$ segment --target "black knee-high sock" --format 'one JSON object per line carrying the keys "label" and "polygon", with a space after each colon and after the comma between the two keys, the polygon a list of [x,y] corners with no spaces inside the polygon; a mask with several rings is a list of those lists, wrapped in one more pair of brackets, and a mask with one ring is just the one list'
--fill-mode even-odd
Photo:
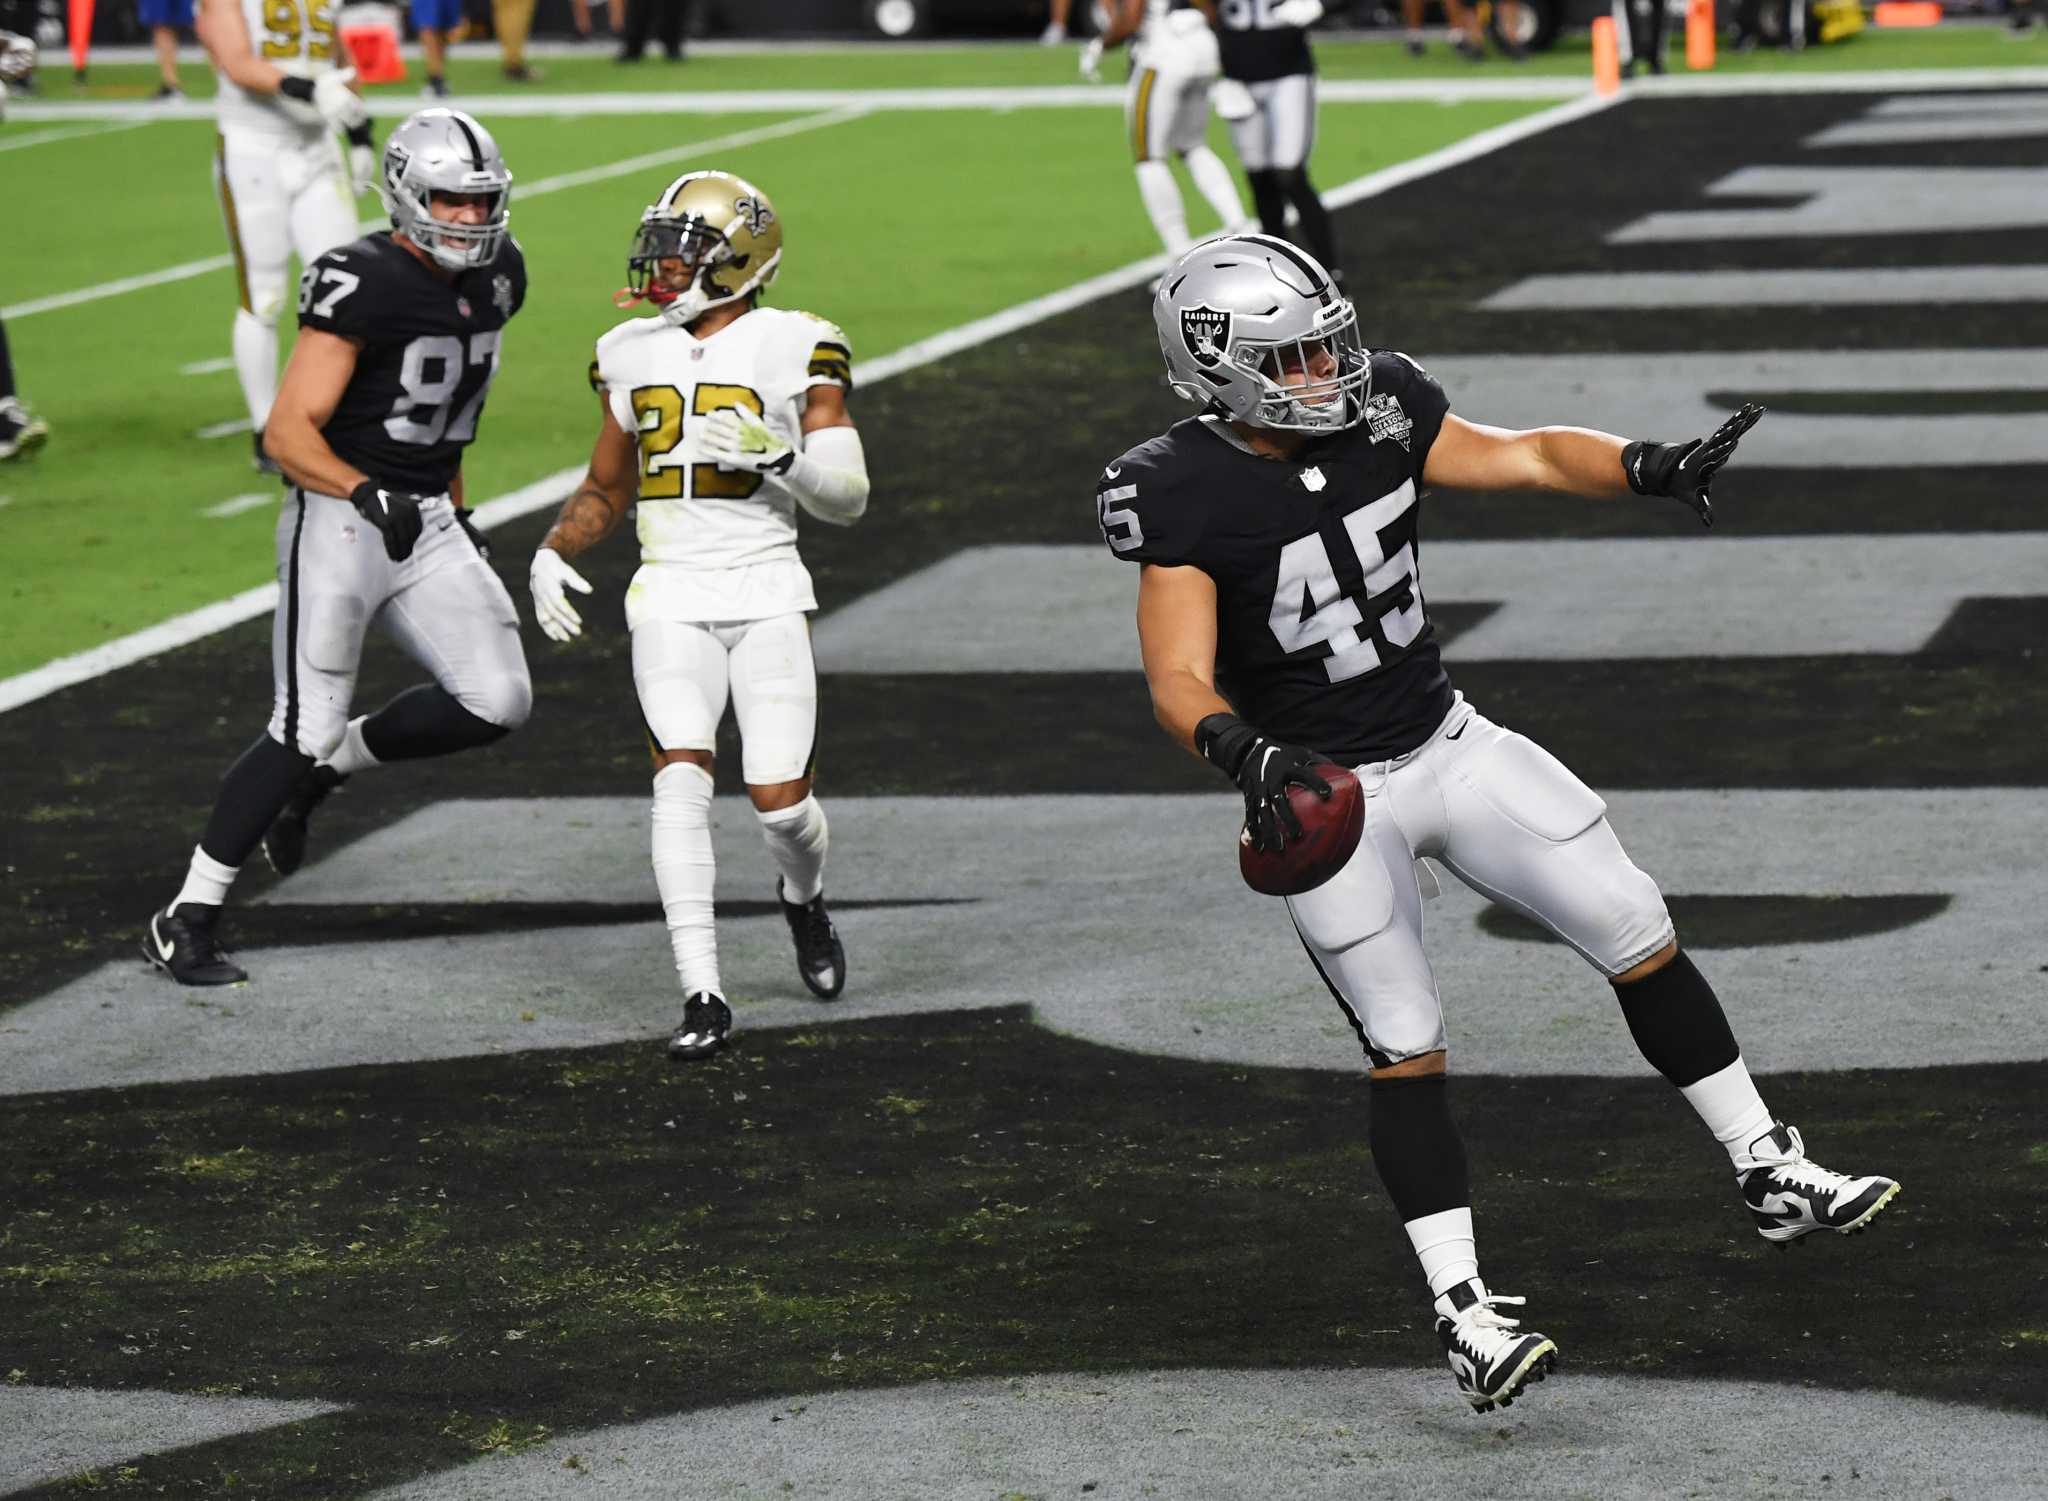
{"label": "black knee-high sock", "polygon": [[247,859],[314,763],[312,758],[264,734],[243,753],[224,775],[214,808],[199,843],[206,856],[230,867],[240,867]]}
{"label": "black knee-high sock", "polygon": [[1261,232],[1277,237],[1284,237],[1287,196],[1279,172],[1268,169],[1248,172],[1247,175]]}
{"label": "black knee-high sock", "polygon": [[4,323],[0,323],[0,401],[12,398],[16,393],[15,380],[5,334]]}
{"label": "black knee-high sock", "polygon": [[1284,175],[1283,184],[1287,199],[1292,202],[1299,216],[1301,237],[1308,242],[1306,247],[1326,269],[1335,274],[1341,274],[1330,218],[1310,180],[1305,168],[1297,168]]}
{"label": "black knee-high sock", "polygon": [[1403,1223],[1471,1204],[1469,1169],[1465,1150],[1448,1108],[1446,1076],[1439,1074],[1374,1080],[1370,1086],[1370,1147],[1375,1167]]}
{"label": "black knee-high sock", "polygon": [[363,744],[377,760],[385,762],[438,756],[492,743],[508,733],[507,729],[476,716],[438,684],[425,684],[406,690],[364,721],[362,728]]}
{"label": "black knee-high sock", "polygon": [[1716,994],[1682,950],[1669,962],[1643,979],[1613,986],[1633,1038],[1646,1060],[1676,1086],[1684,1088],[1729,1066],[1739,1057],[1739,1048]]}

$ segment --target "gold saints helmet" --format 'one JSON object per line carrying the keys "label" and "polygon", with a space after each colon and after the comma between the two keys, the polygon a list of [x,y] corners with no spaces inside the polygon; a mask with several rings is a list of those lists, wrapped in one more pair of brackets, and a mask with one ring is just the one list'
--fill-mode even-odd
{"label": "gold saints helmet", "polygon": [[[666,321],[686,327],[707,311],[765,289],[776,275],[782,250],[783,226],[767,196],[745,180],[727,172],[708,170],[681,175],[644,211],[628,263],[629,281],[621,305],[644,300],[656,303]],[[692,269],[687,288],[662,286],[657,271],[659,261],[680,259]]]}

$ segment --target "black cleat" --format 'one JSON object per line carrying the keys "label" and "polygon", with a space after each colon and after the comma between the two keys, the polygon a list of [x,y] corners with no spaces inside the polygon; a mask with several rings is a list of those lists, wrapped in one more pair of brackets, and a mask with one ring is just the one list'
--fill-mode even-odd
{"label": "black cleat", "polygon": [[726,1046],[733,1024],[733,1013],[725,1000],[715,992],[701,991],[687,996],[682,1017],[667,1045],[667,1053],[672,1059],[689,1060],[710,1057]]}
{"label": "black cleat", "polygon": [[778,899],[791,930],[796,949],[800,973],[806,986],[821,1000],[836,999],[843,991],[846,979],[845,952],[825,905],[822,892],[807,903],[794,904],[782,899],[782,886],[778,881]]}
{"label": "black cleat", "polygon": [[1799,1130],[1774,1122],[1772,1130],[1749,1145],[1738,1169],[1738,1181],[1759,1236],[1783,1249],[1815,1231],[1859,1234],[1900,1193],[1897,1181],[1879,1175],[1849,1176],[1823,1169],[1805,1157]]}
{"label": "black cleat", "polygon": [[263,837],[262,848],[267,861],[280,877],[291,876],[304,862],[311,813],[346,779],[324,764],[313,767]]}
{"label": "black cleat", "polygon": [[45,421],[31,412],[15,397],[0,399],[0,460],[7,460],[38,446],[47,439],[49,429]]}
{"label": "black cleat", "polygon": [[1519,1331],[1518,1321],[1495,1312],[1498,1306],[1523,1304],[1523,1298],[1490,1295],[1476,1278],[1455,1286],[1437,1300],[1437,1334],[1461,1393],[1477,1413],[1510,1406],[1525,1384],[1539,1382],[1557,1365],[1558,1353],[1554,1342],[1540,1333]]}
{"label": "black cleat", "polygon": [[220,911],[189,902],[173,910],[167,909],[152,915],[142,942],[143,953],[152,965],[183,985],[212,986],[242,983],[248,979],[247,972],[227,958],[214,937],[214,926]]}

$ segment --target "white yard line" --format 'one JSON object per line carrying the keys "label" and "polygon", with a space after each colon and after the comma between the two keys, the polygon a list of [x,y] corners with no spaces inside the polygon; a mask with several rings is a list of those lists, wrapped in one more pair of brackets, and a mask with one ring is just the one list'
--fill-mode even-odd
{"label": "white yard line", "polygon": [[[1123,109],[1126,95],[1120,86],[1075,84],[983,88],[816,89],[464,95],[454,102],[483,118],[712,114],[839,110],[1004,110],[1090,107]],[[1993,68],[1900,70],[1854,74],[1676,74],[1632,81],[1622,95],[1718,95],[1973,90],[2048,86],[2048,65]],[[1320,81],[1316,95],[1322,104],[1566,99],[1590,92],[1590,77],[1521,74],[1502,77]],[[141,101],[38,102],[10,106],[10,118],[26,121],[134,120],[213,120],[212,101],[198,99],[175,103]],[[418,99],[404,95],[374,95],[367,101],[378,118],[400,119],[419,107]]]}
{"label": "white yard line", "polygon": [[0,152],[4,152],[135,129],[152,122],[143,118],[95,122],[87,121],[24,134],[12,133],[0,138]]}
{"label": "white yard line", "polygon": [[280,504],[283,491],[281,485],[278,489],[261,493],[243,494],[204,509],[201,514],[209,518],[224,518],[267,506]]}
{"label": "white yard line", "polygon": [[193,437],[203,440],[211,440],[243,433],[253,432],[253,420],[247,417],[242,417],[213,424],[194,431]]}
{"label": "white yard line", "polygon": [[[274,611],[279,589],[274,581],[82,653],[62,658],[0,682],[0,713],[15,708],[61,689],[106,674]],[[873,384],[1071,310],[1095,299],[1139,287],[1166,269],[1166,257],[1159,254],[942,333],[855,367],[855,387]],[[1326,193],[1325,202],[1343,206],[1468,162],[1518,141],[1609,107],[1615,99],[1589,95],[1479,134],[1419,158],[1361,177]],[[585,470],[580,462],[477,506],[478,524],[489,529],[561,501]]]}
{"label": "white yard line", "polygon": [[[539,180],[515,189],[515,203],[645,170],[651,166],[684,160],[691,156],[758,144],[856,120],[867,112],[863,107],[842,107],[794,119],[683,144],[604,165]],[[0,318],[16,319],[188,279],[231,267],[232,258],[225,254],[0,308]],[[359,226],[365,233],[388,222],[380,216]]]}
{"label": "white yard line", "polygon": [[192,362],[180,367],[179,374],[185,376],[193,376],[222,373],[233,369],[234,363],[232,357],[218,357]]}

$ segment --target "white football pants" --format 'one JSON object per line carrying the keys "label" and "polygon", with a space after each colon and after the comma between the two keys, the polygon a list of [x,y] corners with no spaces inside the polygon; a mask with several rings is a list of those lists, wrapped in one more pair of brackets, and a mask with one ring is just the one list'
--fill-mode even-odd
{"label": "white football pants", "polygon": [[517,611],[503,585],[455,518],[451,502],[440,496],[422,506],[424,529],[412,553],[404,562],[390,562],[380,535],[347,500],[289,488],[276,533],[281,594],[272,629],[275,696],[269,734],[319,761],[328,759],[344,738],[367,630],[375,620],[472,715],[510,730],[524,723],[531,709],[532,685],[520,641]]}
{"label": "white football pants", "polygon": [[1256,109],[1245,119],[1229,122],[1234,145],[1245,171],[1287,170],[1303,166],[1312,151],[1315,125],[1315,76],[1300,74],[1247,84]]}
{"label": "white football pants", "polygon": [[1428,742],[1403,756],[1354,768],[1366,795],[1365,829],[1357,850],[1346,867],[1320,888],[1285,900],[1300,935],[1376,1068],[1447,1046],[1441,1003],[1423,945],[1423,902],[1415,861],[1425,855],[1442,863],[1475,891],[1544,925],[1610,978],[1631,968],[1673,941],[1674,928],[1656,883],[1630,861],[1605,819],[1605,802],[1540,746],[1480,716],[1461,696]]}
{"label": "white football pants", "polygon": [[233,346],[237,370],[253,426],[260,431],[277,394],[278,327],[291,285],[290,259],[295,252],[302,265],[358,237],[357,216],[341,154],[332,135],[323,133],[305,145],[261,136],[220,136],[214,163],[214,178],[237,275],[239,306],[234,325]]}
{"label": "white football pants", "polygon": [[817,685],[807,617],[801,612],[733,623],[690,623],[646,618],[632,629],[633,672],[643,716],[658,749],[712,751],[729,696],[742,739],[742,776],[747,785],[762,786],[794,781],[808,774],[814,754],[817,713]]}

